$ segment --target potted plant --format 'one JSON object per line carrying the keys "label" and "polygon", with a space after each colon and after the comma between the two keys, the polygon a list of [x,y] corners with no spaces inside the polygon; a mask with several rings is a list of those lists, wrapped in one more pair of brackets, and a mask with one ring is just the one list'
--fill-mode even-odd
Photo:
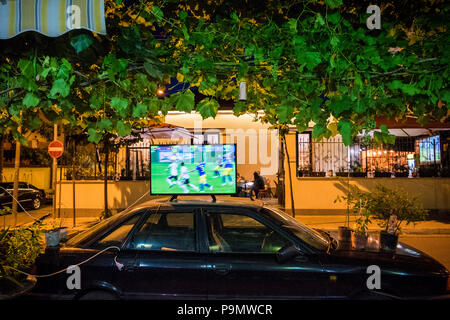
{"label": "potted plant", "polygon": [[42,230],[39,224],[35,224],[27,227],[20,227],[12,229],[8,228],[0,230],[0,299],[10,299],[27,292],[33,288],[36,282],[36,278],[25,274],[30,272],[36,258],[43,251],[42,236]]}
{"label": "potted plant", "polygon": [[367,231],[369,223],[371,223],[370,218],[371,215],[369,210],[367,210],[366,206],[367,202],[367,198],[364,194],[356,203],[354,207],[354,212],[359,211],[356,219],[354,231],[352,234],[352,244],[353,248],[361,250],[365,249],[368,237]]}
{"label": "potted plant", "polygon": [[427,210],[424,210],[418,197],[410,196],[404,189],[392,189],[379,185],[377,185],[374,191],[369,194],[368,197],[367,207],[375,219],[378,219],[378,223],[383,229],[380,233],[380,249],[388,251],[395,251],[398,241],[398,236],[401,231],[401,225],[404,221],[408,225],[409,223],[424,220],[428,214]]}
{"label": "potted plant", "polygon": [[340,167],[338,171],[336,172],[336,176],[341,177],[348,177],[349,173],[346,169],[345,167]]}
{"label": "potted plant", "polygon": [[45,242],[47,247],[54,247],[59,245],[60,241],[66,238],[67,236],[67,227],[63,227],[59,225],[54,222],[51,223],[46,225],[43,225],[43,227],[42,231],[44,232],[45,238]]}
{"label": "potted plant", "polygon": [[374,173],[374,177],[382,177],[387,178],[391,177],[391,172],[387,171],[383,171],[378,168],[376,168]]}
{"label": "potted plant", "polygon": [[[354,185],[350,185],[349,180],[345,181],[345,180],[341,178],[340,182],[346,186],[347,190],[346,195],[337,197],[334,202],[347,202],[347,213],[348,211],[347,220],[347,225],[349,224],[349,214],[351,208],[353,212],[358,211],[358,208],[362,205],[359,201],[361,192],[358,187]],[[338,238],[339,242],[344,242],[350,243],[352,239],[352,230],[348,226],[338,226]]]}
{"label": "potted plant", "polygon": [[367,175],[364,171],[363,173],[362,167],[359,161],[354,161],[352,165],[350,167],[351,171],[350,172],[350,176],[353,177],[366,177]]}
{"label": "potted plant", "polygon": [[371,223],[370,218],[371,215],[367,205],[369,197],[368,198],[368,193],[361,191],[357,186],[353,185],[348,185],[348,190],[345,196],[338,197],[337,201],[346,201],[348,205],[356,216],[355,225],[354,229],[350,233],[350,237],[353,248],[358,249],[364,249],[366,245],[368,236],[367,233],[368,225]]}

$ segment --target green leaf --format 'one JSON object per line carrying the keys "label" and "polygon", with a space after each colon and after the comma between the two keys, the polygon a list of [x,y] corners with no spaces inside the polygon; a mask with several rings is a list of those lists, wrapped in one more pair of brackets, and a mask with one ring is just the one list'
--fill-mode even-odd
{"label": "green leaf", "polygon": [[345,146],[348,146],[352,144],[352,124],[349,122],[345,120],[340,120],[338,124],[338,128],[341,135],[342,135],[342,139]]}
{"label": "green leaf", "polygon": [[102,137],[102,134],[96,131],[97,130],[93,128],[89,128],[88,131],[88,141],[93,143],[98,144]]}
{"label": "green leaf", "polygon": [[312,138],[316,139],[320,139],[327,134],[328,129],[324,126],[320,124],[316,123],[313,128]]}
{"label": "green leaf", "polygon": [[22,75],[23,75],[29,78],[32,77],[33,77],[34,72],[33,71],[33,62],[29,60],[21,59],[20,60],[18,63],[18,66],[21,71]]}
{"label": "green leaf", "polygon": [[287,23],[287,27],[290,33],[292,34],[296,34],[297,32],[297,25],[298,21],[295,19],[290,19]]}
{"label": "green leaf", "polygon": [[341,18],[340,14],[337,10],[337,12],[327,15],[327,19],[334,24],[338,24]]}
{"label": "green leaf", "polygon": [[86,34],[80,34],[80,35],[73,37],[70,42],[71,46],[75,49],[76,53],[78,54],[84,50],[88,48],[92,45],[93,41],[91,36]]}
{"label": "green leaf", "polygon": [[311,71],[319,64],[321,63],[321,56],[319,52],[311,51],[307,51],[299,50],[298,54],[297,55],[297,59],[300,64],[306,64],[306,67]]}
{"label": "green leaf", "polygon": [[126,124],[122,121],[120,119],[117,123],[117,131],[118,135],[122,137],[127,136],[131,134],[131,129],[132,129],[130,124]]}
{"label": "green leaf", "polygon": [[90,104],[90,108],[97,110],[99,110],[103,102],[101,98],[95,94],[92,94],[89,100]]}
{"label": "green leaf", "polygon": [[97,127],[99,130],[103,130],[106,131],[111,130],[112,126],[112,121],[110,119],[106,118],[102,118],[98,123],[97,121]]}
{"label": "green leaf", "polygon": [[154,6],[152,12],[152,14],[156,17],[157,21],[161,21],[163,19],[164,15],[162,11],[158,6]]}
{"label": "green leaf", "polygon": [[40,101],[41,100],[32,93],[28,92],[25,97],[23,101],[23,104],[27,107],[34,107],[38,105]]}
{"label": "green leaf", "polygon": [[145,62],[144,64],[144,68],[145,70],[151,77],[162,80],[162,75],[163,77],[162,71],[158,68],[154,64],[149,62]]}
{"label": "green leaf", "polygon": [[57,97],[58,93],[61,97],[66,97],[69,95],[70,91],[70,87],[68,83],[63,79],[56,79],[53,83],[52,89],[50,91],[50,96],[53,97]]}
{"label": "green leaf", "polygon": [[292,118],[294,117],[293,113],[295,109],[291,102],[284,100],[276,109],[276,111],[278,115],[278,119],[280,123],[290,123]]}
{"label": "green leaf", "polygon": [[41,127],[42,123],[40,119],[37,117],[32,117],[28,122],[28,129],[32,131],[33,131]]}
{"label": "green leaf", "polygon": [[121,98],[115,97],[111,99],[111,106],[118,112],[120,116],[125,118],[128,114],[128,100],[124,98]]}
{"label": "green leaf", "polygon": [[146,115],[148,108],[148,106],[144,103],[139,103],[133,108],[132,115],[133,117],[138,118],[144,117]]}
{"label": "green leaf", "polygon": [[319,13],[317,13],[316,17],[316,21],[322,26],[326,23],[325,22],[321,14]]}
{"label": "green leaf", "polygon": [[449,103],[450,101],[450,90],[446,90],[442,92],[441,95],[441,100],[446,102]]}
{"label": "green leaf", "polygon": [[197,107],[197,111],[201,114],[203,119],[209,118],[210,117],[215,118],[216,115],[219,108],[219,103],[214,99],[206,98],[202,100],[201,100],[198,105]]}
{"label": "green leaf", "polygon": [[233,112],[236,116],[237,115],[241,114],[247,111],[247,104],[243,101],[239,101],[234,103]]}
{"label": "green leaf", "polygon": [[188,15],[188,13],[184,11],[180,11],[180,15],[179,13],[180,19],[181,21],[185,21]]}
{"label": "green leaf", "polygon": [[351,110],[352,104],[352,102],[349,96],[344,96],[340,98],[332,98],[332,99],[328,101],[329,108],[333,111],[333,115],[339,115],[344,111]]}
{"label": "green leaf", "polygon": [[190,112],[193,110],[195,101],[195,97],[194,93],[190,90],[186,90],[184,93],[180,94],[178,98],[175,106],[178,111]]}
{"label": "green leaf", "polygon": [[325,0],[325,2],[331,9],[332,7],[332,9],[337,7],[343,4],[342,1],[343,0]]}

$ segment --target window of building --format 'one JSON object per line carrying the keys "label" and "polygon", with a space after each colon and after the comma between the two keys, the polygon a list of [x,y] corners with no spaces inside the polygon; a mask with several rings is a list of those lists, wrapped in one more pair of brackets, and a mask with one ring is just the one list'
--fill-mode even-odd
{"label": "window of building", "polygon": [[[373,142],[367,143],[365,139],[361,137],[356,138],[353,144],[349,146],[345,146],[340,135],[327,139],[320,140],[312,139],[310,131],[297,134],[297,177],[317,177],[346,176],[363,177],[367,176],[374,177],[408,177],[424,169],[418,167],[423,165],[440,164],[441,152],[439,136],[423,138],[419,137],[396,137],[395,145],[380,145]],[[435,166],[433,170],[439,169]]]}

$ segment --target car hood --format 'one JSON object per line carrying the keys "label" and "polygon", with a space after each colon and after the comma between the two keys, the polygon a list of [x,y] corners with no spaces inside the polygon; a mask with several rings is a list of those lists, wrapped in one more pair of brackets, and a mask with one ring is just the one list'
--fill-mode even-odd
{"label": "car hood", "polygon": [[338,243],[338,247],[334,250],[330,251],[329,256],[329,263],[345,261],[349,263],[353,262],[358,265],[377,265],[381,268],[386,268],[399,270],[400,269],[407,272],[420,274],[429,273],[443,275],[449,275],[448,270],[440,263],[425,253],[400,241],[394,253],[380,250],[379,245],[379,239],[369,236],[366,248],[362,250],[352,248],[350,243]]}

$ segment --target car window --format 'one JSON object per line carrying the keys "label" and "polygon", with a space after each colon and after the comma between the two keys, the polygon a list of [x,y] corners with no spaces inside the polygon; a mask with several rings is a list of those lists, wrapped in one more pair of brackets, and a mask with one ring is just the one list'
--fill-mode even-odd
{"label": "car window", "polygon": [[244,214],[216,213],[207,213],[206,217],[208,232],[208,239],[210,252],[223,252],[246,253],[275,253],[283,247],[292,244],[290,241],[276,231],[262,223],[254,218]]}
{"label": "car window", "polygon": [[[106,219],[100,221],[86,230],[75,235],[68,240],[65,245],[68,247],[75,247],[82,246],[91,242],[92,239],[96,238],[98,234],[102,234],[108,230],[112,226],[118,224],[127,219],[127,216],[132,209],[128,209],[130,210],[125,210]],[[133,217],[135,215],[142,216],[146,212],[146,208],[137,212],[133,213]]]}
{"label": "car window", "polygon": [[1,185],[0,183],[0,187],[1,187],[5,189],[11,189],[13,188],[13,184],[11,183],[2,183]]}
{"label": "car window", "polygon": [[111,246],[118,246],[120,247],[133,227],[138,221],[141,215],[135,215],[117,227],[112,230],[105,236],[95,242],[91,247],[98,248],[105,248]]}
{"label": "car window", "polygon": [[173,251],[196,251],[195,216],[193,212],[152,212],[145,223],[134,234],[127,248],[142,250]]}
{"label": "car window", "polygon": [[264,207],[261,211],[261,213],[266,215],[266,217],[271,219],[271,221],[280,226],[284,229],[290,231],[297,237],[304,242],[314,248],[320,250],[326,250],[328,247],[328,239],[324,235],[320,233],[315,230],[309,228],[279,209],[270,207]]}

